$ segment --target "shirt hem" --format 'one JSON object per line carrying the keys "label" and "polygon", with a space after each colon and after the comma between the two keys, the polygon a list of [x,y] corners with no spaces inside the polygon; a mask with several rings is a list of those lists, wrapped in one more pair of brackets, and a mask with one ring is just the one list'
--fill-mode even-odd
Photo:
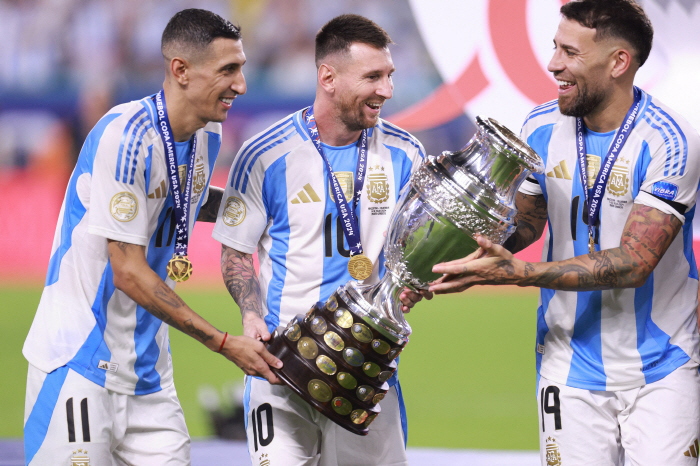
{"label": "shirt hem", "polygon": [[253,254],[257,249],[257,245],[251,247],[251,246],[240,243],[222,235],[215,230],[212,233],[212,238],[218,241],[224,245],[230,248],[237,250],[246,254]]}
{"label": "shirt hem", "polygon": [[554,382],[574,388],[593,391],[621,391],[639,388],[645,385],[659,381],[670,374],[677,369],[685,364],[691,359],[689,355],[687,355],[665,362],[658,371],[641,373],[643,377],[639,382],[631,383],[606,383],[594,382],[578,379],[568,377],[562,378],[555,376],[548,376],[540,369],[537,374],[541,377]]}

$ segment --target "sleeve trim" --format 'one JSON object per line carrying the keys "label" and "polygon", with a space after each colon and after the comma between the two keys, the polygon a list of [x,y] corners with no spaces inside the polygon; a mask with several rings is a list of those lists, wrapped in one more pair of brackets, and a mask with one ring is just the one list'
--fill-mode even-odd
{"label": "sleeve trim", "polygon": [[678,218],[683,225],[685,222],[685,215],[681,214],[675,209],[664,201],[644,191],[640,191],[634,201],[635,204],[645,205],[657,209],[666,214],[673,215]]}
{"label": "sleeve trim", "polygon": [[257,244],[252,246],[250,245],[241,243],[237,241],[231,239],[221,234],[215,229],[212,233],[212,238],[218,241],[224,245],[233,249],[235,249],[246,254],[253,254],[257,249]]}
{"label": "sleeve trim", "polygon": [[115,231],[100,227],[90,225],[88,228],[88,233],[116,241],[121,241],[142,246],[148,246],[148,238],[138,235],[129,234],[129,233]]}

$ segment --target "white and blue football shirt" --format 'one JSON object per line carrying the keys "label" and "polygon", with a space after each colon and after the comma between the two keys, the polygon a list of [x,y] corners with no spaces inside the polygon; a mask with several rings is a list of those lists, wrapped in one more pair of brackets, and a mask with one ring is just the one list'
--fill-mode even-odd
{"label": "white and blue football shirt", "polygon": [[[636,124],[613,167],[601,206],[596,250],[619,247],[624,226],[634,203],[646,205],[676,216],[684,225],[644,285],[638,288],[579,292],[541,289],[538,317],[536,352],[538,374],[556,382],[579,388],[594,390],[623,390],[637,387],[661,379],[689,360],[700,362],[696,312],[698,285],[698,273],[692,248],[692,222],[700,177],[700,139],[696,131],[681,117],[648,94],[643,93],[640,112]],[[577,160],[575,118],[562,115],[556,100],[535,108],[526,119],[520,136],[545,160],[545,173],[523,183],[519,191],[532,195],[545,195],[548,211],[548,223],[542,261],[560,261],[588,253],[587,214]],[[590,188],[616,133],[595,133],[588,130],[586,136],[588,183]]]}
{"label": "white and blue football shirt", "polygon": [[[325,302],[338,287],[353,279],[348,272],[349,249],[339,224],[337,208],[331,195],[329,179],[324,162],[310,138],[302,116],[303,110],[284,118],[245,143],[234,160],[213,234],[214,238],[229,247],[250,254],[257,250],[260,266],[259,278],[266,323],[271,333],[278,325],[286,325],[294,316],[306,313],[317,301]],[[412,171],[421,164],[424,153],[422,145],[412,135],[381,119],[376,126],[368,130],[368,145],[367,174],[358,206],[360,232],[364,253],[374,264],[373,274],[364,283],[374,283],[385,273],[382,249],[390,217],[403,186],[408,183]],[[343,147],[324,146],[324,151],[351,205],[358,154],[357,142]]]}
{"label": "white and blue football shirt", "polygon": [[[157,114],[151,97],[113,107],[96,125],[87,137],[68,185],[58,221],[44,289],[36,315],[23,349],[24,355],[31,364],[47,373],[66,365],[95,383],[122,394],[145,394],[157,391],[173,382],[169,348],[168,327],[114,286],[107,246],[109,239],[145,246],[146,258],[151,268],[173,289],[175,283],[167,277],[166,266],[174,251],[175,220],[162,139],[155,129]],[[221,143],[221,124],[211,123],[196,132],[197,145],[193,176],[189,225],[191,232],[200,208],[206,202],[210,177]],[[175,143],[181,181],[185,178],[191,147],[189,142]]]}

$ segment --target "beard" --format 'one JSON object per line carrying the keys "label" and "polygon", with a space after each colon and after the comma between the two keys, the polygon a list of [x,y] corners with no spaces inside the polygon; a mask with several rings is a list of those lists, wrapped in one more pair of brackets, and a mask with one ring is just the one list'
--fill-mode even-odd
{"label": "beard", "polygon": [[582,118],[589,114],[605,100],[606,96],[605,92],[600,89],[591,90],[588,86],[584,84],[582,85],[577,83],[578,90],[577,94],[571,103],[567,105],[559,96],[558,103],[560,111],[563,115],[579,118]]}
{"label": "beard", "polygon": [[339,114],[339,118],[349,131],[359,131],[373,127],[377,123],[375,119],[371,119],[363,118],[362,110],[362,106],[365,106],[364,102],[359,104],[352,101],[341,98],[338,103],[337,107]]}

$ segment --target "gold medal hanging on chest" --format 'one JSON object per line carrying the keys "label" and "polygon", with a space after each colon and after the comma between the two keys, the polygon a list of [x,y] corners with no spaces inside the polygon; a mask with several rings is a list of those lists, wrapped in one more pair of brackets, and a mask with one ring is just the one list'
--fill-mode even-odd
{"label": "gold medal hanging on chest", "polygon": [[595,245],[593,237],[590,233],[589,236],[589,253],[594,253],[595,251]]}
{"label": "gold medal hanging on chest", "polygon": [[191,262],[186,255],[182,256],[174,255],[172,259],[168,262],[166,270],[169,278],[176,282],[183,282],[189,279],[192,273],[193,267]]}
{"label": "gold medal hanging on chest", "polygon": [[355,280],[362,281],[370,277],[372,273],[373,269],[373,265],[370,259],[363,254],[356,254],[349,259],[348,266],[348,270],[350,274]]}

